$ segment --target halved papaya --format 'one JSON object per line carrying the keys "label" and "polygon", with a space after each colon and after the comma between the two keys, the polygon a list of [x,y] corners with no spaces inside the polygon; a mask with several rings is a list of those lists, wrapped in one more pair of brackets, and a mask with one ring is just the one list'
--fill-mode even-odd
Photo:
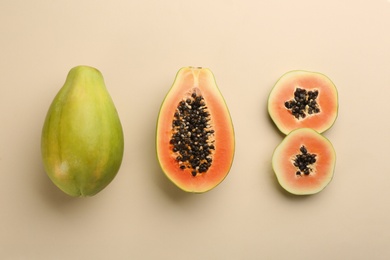
{"label": "halved papaya", "polygon": [[211,190],[224,180],[230,170],[233,160],[235,148],[235,141],[233,125],[228,108],[216,84],[213,74],[209,69],[198,67],[184,67],[179,70],[173,84],[162,103],[157,122],[156,142],[157,158],[164,173],[172,182],[184,191],[196,193],[201,193]]}
{"label": "halved papaya", "polygon": [[300,70],[294,70],[286,73],[277,81],[269,96],[268,103],[268,111],[271,118],[282,133],[287,134],[293,130],[299,128],[311,128],[321,133],[330,128],[336,120],[338,112],[338,96],[336,87],[330,79],[323,74],[316,72],[312,72]]}
{"label": "halved papaya", "polygon": [[336,159],[336,155],[333,146],[329,140],[314,130],[309,128],[300,128],[289,133],[274,151],[272,159],[272,166],[279,183],[285,190],[293,194],[300,195],[306,195],[318,193],[322,190],[329,184],[333,177]]}

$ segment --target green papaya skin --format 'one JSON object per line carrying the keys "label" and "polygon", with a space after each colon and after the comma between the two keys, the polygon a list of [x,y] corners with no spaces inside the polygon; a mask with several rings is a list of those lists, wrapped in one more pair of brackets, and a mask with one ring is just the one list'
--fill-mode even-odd
{"label": "green papaya skin", "polygon": [[86,66],[77,66],[70,70],[63,86],[55,97],[49,109],[44,122],[41,139],[41,153],[45,171],[54,184],[65,193],[74,197],[93,196],[105,188],[114,178],[119,170],[122,161],[124,148],[124,140],[122,126],[115,106],[106,88],[102,74],[97,69]]}

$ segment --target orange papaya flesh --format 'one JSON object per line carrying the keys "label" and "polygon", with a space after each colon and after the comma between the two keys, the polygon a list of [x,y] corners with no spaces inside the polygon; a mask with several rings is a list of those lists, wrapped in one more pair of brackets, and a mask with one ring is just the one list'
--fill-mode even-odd
{"label": "orange papaya flesh", "polygon": [[294,130],[288,134],[275,150],[272,159],[272,166],[279,183],[286,191],[296,195],[308,195],[317,193],[324,189],[331,181],[333,177],[336,159],[336,155],[333,146],[329,140],[314,130],[309,128],[301,128]]}
{"label": "orange papaya flesh", "polygon": [[224,180],[230,170],[233,161],[235,146],[234,131],[232,122],[228,108],[217,86],[212,72],[205,68],[186,67],[180,69],[171,88],[165,98],[161,106],[158,118],[156,136],[156,148],[158,161],[165,175],[177,186],[186,192],[201,193],[211,190]]}
{"label": "orange papaya flesh", "polygon": [[312,72],[300,70],[286,72],[276,83],[269,96],[268,103],[268,108],[269,114],[275,124],[282,133],[287,134],[293,130],[299,128],[311,128],[321,133],[329,129],[334,123],[337,117],[338,111],[338,95],[336,87],[330,79],[323,74],[316,72]]}

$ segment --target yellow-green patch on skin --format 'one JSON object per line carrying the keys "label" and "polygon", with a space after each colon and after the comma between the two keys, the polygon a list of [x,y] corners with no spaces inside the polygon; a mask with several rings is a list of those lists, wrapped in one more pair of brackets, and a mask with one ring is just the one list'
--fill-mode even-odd
{"label": "yellow-green patch on skin", "polygon": [[102,74],[97,69],[87,66],[79,66],[70,70],[64,85],[53,100],[46,117],[42,132],[41,147],[42,157],[45,169],[51,180],[64,192],[72,196],[91,196],[96,194],[106,187],[116,175],[120,167],[123,155],[124,145],[122,126],[114,104],[106,88]]}

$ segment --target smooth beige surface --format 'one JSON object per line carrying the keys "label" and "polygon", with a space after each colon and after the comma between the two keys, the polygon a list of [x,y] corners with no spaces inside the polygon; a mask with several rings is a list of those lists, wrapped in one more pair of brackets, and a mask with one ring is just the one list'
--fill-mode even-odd
{"label": "smooth beige surface", "polygon": [[[390,2],[385,0],[314,1],[310,0],[221,1],[36,1],[2,0],[0,6],[0,259],[361,259],[390,259],[390,135],[389,103],[390,87]],[[121,118],[125,134],[125,152],[122,166],[116,178],[104,191],[91,198],[70,198],[55,187],[44,173],[40,155],[40,136],[44,118],[51,102],[72,67],[81,64],[93,66],[101,70]],[[155,125],[160,105],[179,68],[188,65],[208,67],[214,72],[218,84],[229,106],[236,132],[236,155],[230,174],[220,186],[202,195],[184,193],[169,182],[160,170],[155,154]],[[333,80],[339,90],[340,110],[336,124],[324,134],[332,141],[337,153],[335,177],[325,190],[314,196],[300,197],[289,195],[279,187],[271,167],[272,152],[283,138],[269,119],[266,108],[267,96],[276,80],[284,73],[295,68],[322,72]]]}

